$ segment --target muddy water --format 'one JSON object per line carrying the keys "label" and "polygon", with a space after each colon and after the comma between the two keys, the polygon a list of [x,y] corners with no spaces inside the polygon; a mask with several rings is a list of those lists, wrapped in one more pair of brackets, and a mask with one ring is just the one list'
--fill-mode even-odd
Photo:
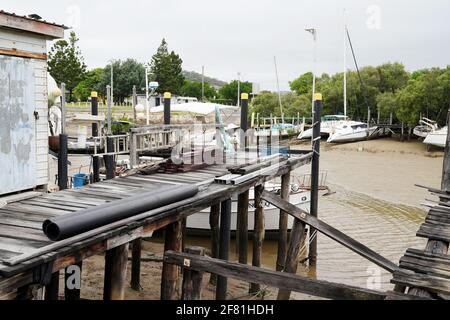
{"label": "muddy water", "polygon": [[[407,248],[423,248],[426,242],[414,236],[425,217],[425,211],[419,208],[395,204],[381,200],[359,193],[346,190],[336,185],[331,185],[334,194],[320,197],[319,210],[320,218],[329,224],[361,242],[397,264]],[[323,235],[319,234],[318,239],[318,259],[316,268],[310,268],[305,265],[300,265],[298,274],[305,275],[324,280],[377,289],[386,290],[392,287],[390,283],[390,274],[332,240]],[[277,241],[264,241],[263,265],[271,270],[275,268],[277,249]],[[187,241],[191,244],[203,246],[208,248],[211,244],[207,238],[190,237]],[[234,240],[232,242],[230,256],[232,260],[237,260]],[[251,261],[251,242],[249,248],[249,261]]]}

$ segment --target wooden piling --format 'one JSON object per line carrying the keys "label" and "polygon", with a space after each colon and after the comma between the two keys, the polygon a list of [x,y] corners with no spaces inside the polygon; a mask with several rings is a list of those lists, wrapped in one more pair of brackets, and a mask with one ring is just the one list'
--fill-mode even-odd
{"label": "wooden piling", "polygon": [[[318,199],[319,191],[320,157],[320,148],[321,126],[322,97],[322,96],[319,92],[315,97],[314,111],[313,122],[313,156],[311,164],[311,195],[310,214],[317,218],[318,216]],[[309,258],[310,266],[315,266],[317,259],[317,237],[314,237],[311,241],[309,251]],[[310,228],[310,236],[315,232],[315,228]]]}
{"label": "wooden piling", "polygon": [[[69,279],[73,276],[77,275],[69,272],[69,268],[65,268],[65,277],[64,294],[65,300],[69,301],[73,301],[80,300],[81,292],[80,288],[74,288],[72,289],[68,288],[68,284],[71,279]],[[81,285],[82,260],[80,262],[74,265],[78,269],[80,273],[79,274],[80,278],[79,280]]]}
{"label": "wooden piling", "polygon": [[[93,156],[92,162],[93,176],[93,182],[95,183],[100,182],[100,158],[97,156]],[[96,92],[91,92],[91,114],[94,116],[98,116],[98,93]],[[98,128],[98,123],[92,123],[92,136],[97,138],[99,129]]]}
{"label": "wooden piling", "polygon": [[[201,298],[203,272],[194,271],[187,268],[183,270],[182,298],[182,300],[200,300]],[[200,256],[204,256],[205,252],[204,248],[198,247],[187,247],[185,251],[186,253]]]}
{"label": "wooden piling", "polygon": [[57,272],[55,272],[51,275],[51,279],[49,284],[45,286],[45,297],[44,299],[48,301],[54,300],[58,300],[59,298],[59,278],[60,274],[58,270]]}
{"label": "wooden piling", "polygon": [[[161,300],[176,300],[176,293],[177,283],[179,276],[179,268],[175,265],[163,263],[162,277],[161,284]],[[181,252],[182,244],[182,222],[178,221],[167,226],[165,232],[165,237],[164,252],[169,251],[169,250],[174,251]]]}
{"label": "wooden piling", "polygon": [[131,276],[131,288],[136,291],[141,291],[140,278],[141,257],[142,247],[142,239],[140,238],[135,240],[132,243],[132,255]]}
{"label": "wooden piling", "polygon": [[[219,250],[220,230],[219,226],[220,216],[220,203],[218,203],[211,206],[210,215],[211,240],[211,255],[214,259],[219,257]],[[217,277],[215,274],[211,274],[210,281],[211,284],[215,285],[217,282]]]}
{"label": "wooden piling", "polygon": [[238,248],[239,258],[239,262],[243,264],[248,264],[248,218],[249,196],[249,190],[239,195],[238,200],[238,207],[237,216],[238,222],[237,237],[239,237],[239,244]]}
{"label": "wooden piling", "polygon": [[[265,228],[264,223],[264,216],[263,201],[261,197],[264,190],[264,185],[259,185],[254,188],[255,197],[254,195],[255,205],[254,225],[253,240],[253,250],[252,265],[256,267],[260,267],[261,265],[262,245],[264,237]],[[250,294],[254,294],[260,292],[260,284],[252,283],[249,290]]]}
{"label": "wooden piling", "polygon": [[104,300],[124,300],[126,282],[126,278],[128,258],[128,244],[125,244],[106,251],[105,258],[104,292],[103,295]]}
{"label": "wooden piling", "polygon": [[[289,248],[287,253],[287,257],[284,269],[284,272],[294,274],[297,272],[297,268],[299,263],[299,257],[301,249],[305,239],[305,226],[299,219],[295,219],[292,230],[290,235],[290,239]],[[290,300],[291,291],[285,290],[279,290],[278,295],[278,300]]]}
{"label": "wooden piling", "polygon": [[[231,220],[231,209],[232,203],[231,199],[227,199],[221,203],[220,228],[220,232],[219,255],[219,259],[226,261],[230,260],[229,259],[229,255]],[[217,279],[216,296],[216,300],[226,300],[227,289],[228,279],[222,276],[218,276]]]}
{"label": "wooden piling", "polygon": [[[278,249],[276,267],[276,271],[283,271],[285,265],[286,259],[286,255],[288,239],[288,213],[280,209],[279,227],[278,240]],[[290,172],[282,176],[281,181],[281,195],[280,195],[283,200],[289,201],[291,188],[290,183],[291,177]]]}

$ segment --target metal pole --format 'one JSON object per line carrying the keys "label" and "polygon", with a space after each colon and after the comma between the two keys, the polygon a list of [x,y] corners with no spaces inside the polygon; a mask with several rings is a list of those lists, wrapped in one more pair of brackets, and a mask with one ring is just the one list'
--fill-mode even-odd
{"label": "metal pole", "polygon": [[114,100],[113,91],[114,83],[113,68],[113,59],[111,62],[111,98],[112,104],[114,104]]}
{"label": "metal pole", "polygon": [[344,9],[344,82],[343,87],[344,93],[344,116],[347,116],[347,32],[346,17],[346,13]]}
{"label": "metal pole", "polygon": [[164,125],[170,125],[171,123],[171,93],[167,92],[165,93],[164,94]]}
{"label": "metal pole", "polygon": [[[100,174],[99,172],[100,168],[99,157],[94,155],[93,160],[93,182],[95,183],[100,181]],[[97,92],[91,92],[91,113],[94,117],[98,115],[98,96]],[[92,123],[92,136],[97,138],[98,134],[98,123]]]}
{"label": "metal pole", "polygon": [[148,72],[148,65],[146,65],[145,69],[146,87],[146,124],[149,125],[150,119],[150,115],[149,108],[150,110],[149,103],[149,89]]}
{"label": "metal pole", "polygon": [[61,118],[62,116],[61,123],[61,133],[64,134],[65,134],[66,128],[66,93],[65,89],[66,87],[65,83],[61,83]]}
{"label": "metal pole", "polygon": [[[320,160],[321,119],[322,101],[322,96],[319,92],[315,96],[315,102],[313,118],[313,152],[311,175],[311,197],[310,212],[313,217],[318,217],[318,202],[319,180],[319,174],[320,170],[319,166]],[[310,243],[309,257],[310,261],[310,265],[315,266],[317,261],[317,235]],[[310,238],[314,233],[316,229],[310,228]]]}
{"label": "metal pole", "polygon": [[204,66],[202,66],[202,96],[201,101],[204,102],[205,94],[205,90],[204,75]]}
{"label": "metal pole", "polygon": [[241,137],[240,141],[241,149],[247,150],[248,146],[248,141],[246,137],[246,133],[248,129],[248,94],[246,93],[242,93],[241,96]]}
{"label": "metal pole", "polygon": [[[230,232],[231,226],[231,206],[232,202],[230,198],[221,203],[220,235],[219,254],[219,259],[227,261],[229,260]],[[226,300],[227,284],[227,278],[222,276],[218,276],[217,280],[216,295],[216,300]]]}
{"label": "metal pole", "polygon": [[283,109],[281,97],[281,93],[280,89],[279,80],[277,64],[276,56],[274,56],[274,60],[276,76],[277,84],[278,95],[280,110],[282,116],[283,118]]}
{"label": "metal pole", "polygon": [[240,104],[240,97],[241,93],[240,84],[240,75],[241,75],[239,71],[238,74],[238,98],[237,105],[239,108]]}
{"label": "metal pole", "polygon": [[136,109],[137,101],[137,92],[136,85],[133,86],[133,92],[132,103],[133,113],[134,121],[136,124],[137,120],[137,113]]}
{"label": "metal pole", "polygon": [[108,129],[107,134],[110,135],[112,134],[112,93],[111,86],[107,86],[107,125]]}

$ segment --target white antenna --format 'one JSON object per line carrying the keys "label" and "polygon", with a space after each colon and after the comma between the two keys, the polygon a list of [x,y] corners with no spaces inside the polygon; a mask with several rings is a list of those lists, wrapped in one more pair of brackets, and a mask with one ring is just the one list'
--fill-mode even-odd
{"label": "white antenna", "polygon": [[277,85],[278,95],[280,110],[282,116],[283,118],[283,109],[281,97],[281,93],[280,89],[279,80],[277,64],[276,56],[274,56],[274,62],[276,75]]}
{"label": "white antenna", "polygon": [[344,72],[343,76],[344,76],[343,88],[344,108],[344,116],[347,116],[347,28],[346,15],[346,11],[344,8]]}

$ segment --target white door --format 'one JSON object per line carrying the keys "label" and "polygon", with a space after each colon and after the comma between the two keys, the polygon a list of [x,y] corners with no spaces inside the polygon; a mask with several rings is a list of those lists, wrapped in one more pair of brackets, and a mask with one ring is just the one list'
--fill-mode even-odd
{"label": "white door", "polygon": [[27,189],[35,187],[36,172],[35,168],[36,154],[34,105],[35,95],[35,88],[34,71],[32,63],[30,59],[2,56],[0,54],[0,194],[4,194]]}

